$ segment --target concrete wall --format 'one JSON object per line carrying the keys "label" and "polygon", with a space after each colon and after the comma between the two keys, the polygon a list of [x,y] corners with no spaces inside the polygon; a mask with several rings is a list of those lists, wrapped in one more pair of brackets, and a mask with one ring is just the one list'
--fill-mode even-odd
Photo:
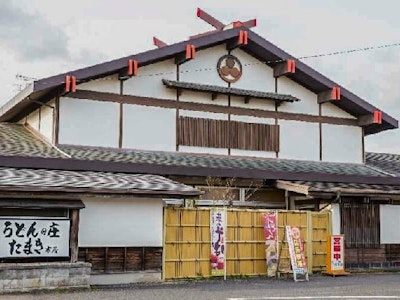
{"label": "concrete wall", "polygon": [[60,100],[59,125],[59,144],[66,144],[111,147],[118,147],[119,133],[119,105],[118,103],[80,99],[61,97]]}
{"label": "concrete wall", "polygon": [[331,205],[332,219],[332,233],[333,235],[337,235],[341,234],[340,207],[340,205],[338,204],[333,204]]}
{"label": "concrete wall", "polygon": [[4,293],[27,292],[35,290],[40,290],[62,288],[62,289],[75,288],[89,288],[89,281],[91,268],[91,264],[80,262],[76,263],[58,262],[42,262],[38,263],[0,263],[0,293]]}
{"label": "concrete wall", "polygon": [[149,247],[154,246],[158,247],[162,246],[163,218],[163,203],[161,199],[141,198],[84,198],[83,201],[86,207],[80,213],[79,247]]}

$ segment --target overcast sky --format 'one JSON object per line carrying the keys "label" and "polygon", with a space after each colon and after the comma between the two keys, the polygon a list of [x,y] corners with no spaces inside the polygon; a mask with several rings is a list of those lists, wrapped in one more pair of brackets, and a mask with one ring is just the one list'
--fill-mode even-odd
{"label": "overcast sky", "polygon": [[[16,74],[40,78],[155,48],[151,43],[154,35],[169,44],[187,39],[191,35],[212,29],[209,25],[196,17],[196,8],[200,7],[225,23],[238,20],[257,18],[258,24],[254,31],[294,56],[300,56],[400,42],[400,19],[398,15],[400,2],[396,0],[365,1],[359,0],[278,0],[274,1],[266,0],[229,1],[223,0],[204,1],[176,0],[165,1],[103,0],[77,0],[61,1],[39,0],[0,0],[0,78],[2,85],[0,92],[0,103],[7,101],[17,92]],[[400,68],[400,46],[350,54],[303,60],[309,65],[396,118],[400,120],[400,95],[399,91]],[[390,130],[366,138],[367,151],[400,153],[400,130]]]}

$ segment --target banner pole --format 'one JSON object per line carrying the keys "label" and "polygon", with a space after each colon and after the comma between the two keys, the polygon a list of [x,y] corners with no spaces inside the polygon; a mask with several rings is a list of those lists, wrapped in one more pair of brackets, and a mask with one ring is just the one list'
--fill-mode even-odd
{"label": "banner pole", "polygon": [[226,244],[228,228],[227,225],[227,217],[228,219],[227,212],[227,208],[225,205],[224,210],[225,217],[224,226],[225,230],[224,247],[224,279],[226,282],[227,272],[227,247],[226,249],[227,242]]}

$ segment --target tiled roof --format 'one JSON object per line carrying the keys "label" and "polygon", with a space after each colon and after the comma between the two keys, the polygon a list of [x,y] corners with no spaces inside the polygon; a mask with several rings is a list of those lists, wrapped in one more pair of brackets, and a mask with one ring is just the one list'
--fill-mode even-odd
{"label": "tiled roof", "polygon": [[400,176],[400,156],[399,154],[377,153],[366,153],[366,164],[380,169],[383,170],[388,173],[393,174],[397,176]]}
{"label": "tiled roof", "polygon": [[378,193],[387,194],[399,194],[400,190],[400,186],[392,185],[363,184],[359,183],[340,183],[320,182],[298,181],[283,181],[286,182],[290,182],[290,183],[308,187],[308,192],[324,192],[326,193],[340,191],[351,193],[355,193],[359,192],[373,194],[380,194]]}
{"label": "tiled roof", "polygon": [[237,96],[249,97],[254,98],[266,99],[283,102],[291,102],[300,101],[300,99],[290,95],[273,93],[269,92],[263,92],[252,90],[241,89],[228,87],[224,87],[211,85],[194,83],[178,81],[163,79],[164,85],[170,88],[181,89],[185,89],[204,92],[216,93],[225,94],[229,94]]}
{"label": "tiled roof", "polygon": [[21,156],[42,157],[48,158],[50,157],[57,158],[61,158],[65,157],[62,153],[58,151],[48,143],[41,140],[30,132],[25,126],[20,124],[16,124],[0,123],[0,155],[6,155],[4,156],[15,155]]}
{"label": "tiled roof", "polygon": [[167,152],[160,152],[110,149],[104,148],[82,147],[60,146],[61,149],[76,159],[87,160],[94,160],[118,162],[152,164],[182,166],[205,168],[234,169],[252,169],[276,171],[289,172],[310,172],[328,174],[356,175],[365,176],[386,176],[384,173],[364,165],[360,164],[337,163],[291,160],[283,159],[269,159],[265,158],[212,156],[208,155]]}
{"label": "tiled roof", "polygon": [[[217,156],[198,154],[179,153],[171,152],[159,152],[132,150],[126,150],[92,147],[83,147],[60,145],[58,150],[47,143],[42,141],[23,126],[24,125],[14,124],[0,123],[0,156],[17,156],[51,158],[63,158],[68,161],[68,154],[72,159],[81,160],[124,163],[147,164],[166,166],[176,166],[228,170],[254,170],[273,171],[292,173],[308,173],[346,175],[366,176],[377,177],[388,177],[387,171],[384,166],[395,166],[391,158],[389,164],[384,163],[387,158],[380,160],[376,159],[373,161],[380,161],[380,165],[371,162],[371,154],[367,154],[367,161],[371,166],[360,164],[322,162],[279,159],[255,158],[251,157]],[[400,162],[397,165],[397,174],[400,174]]]}
{"label": "tiled roof", "polygon": [[43,191],[84,192],[107,194],[152,194],[182,196],[192,196],[200,194],[199,191],[189,186],[175,182],[164,177],[156,175],[115,173],[103,172],[77,171],[54,170],[34,169],[21,169],[0,167],[0,190],[9,190],[22,189],[25,191]]}

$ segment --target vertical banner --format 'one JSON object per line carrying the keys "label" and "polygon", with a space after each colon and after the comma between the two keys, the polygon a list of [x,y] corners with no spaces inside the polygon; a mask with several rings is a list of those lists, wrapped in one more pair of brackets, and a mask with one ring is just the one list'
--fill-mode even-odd
{"label": "vertical banner", "polygon": [[286,226],[286,234],[288,243],[291,262],[293,273],[294,275],[299,274],[307,274],[307,270],[306,259],[305,259],[303,243],[300,234],[300,230],[298,227]]}
{"label": "vertical banner", "polygon": [[225,244],[226,230],[225,226],[226,222],[226,209],[218,209],[214,208],[210,210],[210,218],[211,240],[211,252],[210,256],[211,268],[211,276],[225,276]]}
{"label": "vertical banner", "polygon": [[264,213],[262,215],[262,219],[264,231],[265,244],[266,248],[266,253],[267,275],[268,277],[272,277],[276,276],[277,267],[278,263],[278,255],[277,238],[278,234],[277,225],[277,217],[278,215],[276,211],[272,212]]}
{"label": "vertical banner", "polygon": [[326,273],[333,275],[346,275],[347,273],[344,268],[345,264],[344,259],[344,235],[329,235],[327,241],[327,266]]}

